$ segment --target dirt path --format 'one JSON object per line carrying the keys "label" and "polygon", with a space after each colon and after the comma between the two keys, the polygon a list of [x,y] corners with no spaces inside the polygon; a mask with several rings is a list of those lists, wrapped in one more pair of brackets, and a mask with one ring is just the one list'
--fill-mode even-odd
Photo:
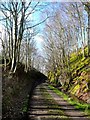
{"label": "dirt path", "polygon": [[86,116],[85,116],[83,112],[81,112],[78,110],[77,110],[71,105],[64,100],[63,99],[63,98],[59,96],[51,90],[49,89],[47,84],[43,83],[45,84],[42,84],[36,87],[36,88],[32,97],[32,98],[29,111],[28,113],[29,115],[29,120],[67,120],[65,119],[70,120],[76,120],[74,119],[83,120],[90,120],[86,118],[88,117]]}

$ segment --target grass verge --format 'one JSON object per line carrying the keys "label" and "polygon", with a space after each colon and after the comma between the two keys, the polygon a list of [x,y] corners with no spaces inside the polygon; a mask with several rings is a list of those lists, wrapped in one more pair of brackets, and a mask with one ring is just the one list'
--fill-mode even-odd
{"label": "grass verge", "polygon": [[85,114],[90,116],[90,104],[79,102],[78,101],[73,99],[64,93],[60,91],[56,88],[51,85],[48,85],[49,89],[51,89],[58,95],[62,97],[63,97],[64,101],[65,100],[76,108],[79,109],[79,110],[84,112]]}

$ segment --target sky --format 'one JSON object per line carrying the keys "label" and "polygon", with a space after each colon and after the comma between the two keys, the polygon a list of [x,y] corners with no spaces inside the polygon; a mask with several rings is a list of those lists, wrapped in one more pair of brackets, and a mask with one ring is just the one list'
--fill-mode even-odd
{"label": "sky", "polygon": [[[35,39],[37,43],[37,46],[40,50],[42,49],[43,41],[44,41],[43,33],[42,32],[44,27],[44,23],[43,24],[41,24],[38,26],[41,31],[40,32],[35,38]],[[39,14],[37,13],[35,14],[34,18],[38,22],[40,20],[40,16],[42,15],[39,13]],[[84,11],[85,13],[84,14],[86,14],[86,11]],[[65,1],[69,1],[69,0],[65,0]],[[81,43],[79,43],[81,45]],[[60,1],[60,0],[57,1]],[[57,8],[57,5],[56,5]],[[86,20],[87,21],[87,19]],[[49,0],[48,0],[49,1]],[[63,0],[64,1],[64,0]],[[72,1],[72,0],[71,0]],[[79,1],[79,0],[78,0]],[[83,0],[84,1],[84,0]],[[88,1],[88,0],[87,1]]]}
{"label": "sky", "polygon": [[[41,31],[43,30],[44,24],[41,24],[35,28],[38,29],[39,33],[35,36],[35,40],[37,45],[37,47],[41,52],[42,44],[42,43],[44,39],[43,39]],[[31,19],[35,20],[34,21],[34,24],[36,24],[40,22],[42,20],[43,22],[44,18],[40,18],[43,17],[41,15],[42,13],[38,11],[39,12],[34,12],[36,13],[32,14]],[[2,32],[2,39],[4,36],[4,31],[3,30],[4,28],[1,22],[0,23],[0,32]],[[3,15],[1,11],[0,12],[0,19],[2,15]],[[1,49],[2,45],[1,44],[1,39],[0,41],[0,49]],[[43,3],[44,5],[44,2]],[[36,4],[36,3],[35,2],[35,4]],[[0,35],[0,37],[1,37],[1,36]],[[0,51],[1,51],[1,50],[0,50]]]}
{"label": "sky", "polygon": [[[80,0],[39,0],[41,2],[77,2],[82,1]],[[0,2],[9,2],[10,0],[0,0]],[[89,2],[90,0],[82,0],[84,2]],[[18,0],[12,0],[14,2],[18,2]],[[22,1],[26,1],[26,2],[31,0],[24,0]],[[32,0],[36,2],[39,1],[37,0]]]}
{"label": "sky", "polygon": [[[44,23],[40,24],[39,26],[36,27],[36,29],[38,29],[39,33],[35,36],[35,40],[37,44],[37,48],[41,51],[42,50],[42,45],[44,40],[43,33],[42,32],[44,28]],[[36,12],[32,15],[32,19],[34,19],[34,24],[39,23],[40,22],[40,20],[44,20],[46,16],[43,15],[43,13],[40,12]],[[69,2],[69,1],[73,1],[73,0],[41,0],[44,6],[45,3],[49,3],[49,6],[51,2],[59,2],[62,1],[62,2]],[[0,31],[2,31],[2,25],[0,24]],[[0,17],[3,14],[0,12]],[[34,0],[34,1],[38,1],[38,0]],[[45,7],[43,8],[44,11]],[[27,2],[28,0],[26,0]],[[0,48],[1,48],[1,45]],[[77,1],[77,0],[76,0]],[[79,0],[78,0],[79,1]],[[43,1],[44,1],[44,2]],[[1,44],[1,43],[0,43]]]}
{"label": "sky", "polygon": [[35,40],[37,45],[37,47],[41,52],[42,50],[42,46],[44,39],[42,35],[43,34],[39,34],[35,36]]}
{"label": "sky", "polygon": [[[45,22],[41,24],[40,24],[36,27],[37,31],[40,31],[38,33],[34,38],[36,42],[37,48],[40,50],[38,51],[42,51],[42,46],[44,39],[43,35],[43,31],[45,23]],[[34,21],[34,24],[36,24],[44,20],[47,16],[46,17],[44,13],[44,16],[43,13],[38,11],[39,12],[35,12],[32,16]],[[44,5],[48,4],[45,2],[47,1],[43,2],[40,4]],[[45,6],[43,6],[42,12],[43,11],[45,10]]]}

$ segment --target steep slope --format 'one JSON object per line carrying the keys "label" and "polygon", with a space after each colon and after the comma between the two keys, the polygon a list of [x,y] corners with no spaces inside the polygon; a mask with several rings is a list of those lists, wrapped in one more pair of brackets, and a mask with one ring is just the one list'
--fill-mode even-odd
{"label": "steep slope", "polygon": [[78,98],[87,102],[88,103],[90,103],[90,57],[86,57],[85,59],[82,55],[81,51],[79,51],[77,55],[77,53],[73,53],[71,54],[70,63],[71,61],[70,66],[73,80],[71,84],[71,87],[69,88],[69,92],[73,94],[78,97]]}

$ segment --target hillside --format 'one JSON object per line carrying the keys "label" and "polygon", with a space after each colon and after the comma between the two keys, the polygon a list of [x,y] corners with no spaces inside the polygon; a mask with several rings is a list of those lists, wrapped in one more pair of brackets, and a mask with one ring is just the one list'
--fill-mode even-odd
{"label": "hillside", "polygon": [[[81,50],[79,50],[78,53],[73,53],[71,54],[70,63],[70,67],[72,75],[73,80],[69,89],[69,91],[70,93],[75,95],[76,96],[80,99],[86,101],[88,103],[90,103],[90,57],[88,57],[84,58],[81,52]],[[86,47],[85,52],[87,52],[87,48]]]}
{"label": "hillside", "polygon": [[[83,55],[81,49],[79,49],[78,52],[72,52],[70,55],[70,60],[69,71],[68,68],[64,68],[63,67],[64,71],[63,73],[61,68],[61,70],[57,68],[57,70],[55,74],[51,71],[48,73],[48,76],[50,84],[52,84],[57,87],[61,90],[71,94],[77,97],[81,100],[86,101],[84,102],[90,103],[90,57],[83,57]],[[87,54],[87,46],[85,49],[85,54]]]}
{"label": "hillside", "polygon": [[37,70],[33,68],[29,69],[31,70],[27,72],[25,72],[24,64],[20,63],[18,65],[15,73],[10,73],[9,66],[8,64],[6,71],[2,71],[2,96],[3,94],[2,103],[2,120],[8,120],[6,119],[15,120],[13,119],[18,120],[25,120],[25,119],[27,120],[27,113],[29,105],[30,99],[31,96],[35,87],[39,84],[43,82],[48,78]]}

